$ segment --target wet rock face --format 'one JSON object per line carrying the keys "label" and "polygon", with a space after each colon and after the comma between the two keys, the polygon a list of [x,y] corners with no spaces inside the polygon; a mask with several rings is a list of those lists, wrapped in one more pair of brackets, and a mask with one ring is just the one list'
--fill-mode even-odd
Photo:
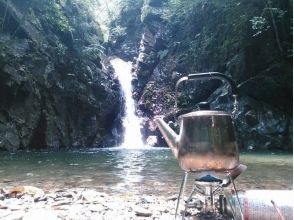
{"label": "wet rock face", "polygon": [[236,123],[237,130],[239,137],[240,147],[251,150],[257,149],[268,150],[268,149],[272,150],[274,149],[287,150],[291,149],[292,145],[292,120],[290,116],[283,112],[267,104],[262,102],[258,102],[252,99],[247,97],[242,97],[239,102],[239,114]]}
{"label": "wet rock face", "polygon": [[[238,97],[237,110],[233,118],[234,120],[236,132],[238,139],[239,148],[250,150],[273,150],[277,149],[282,150],[290,150],[292,147],[292,129],[293,129],[291,116],[277,108],[263,101],[257,101],[251,97],[243,95]],[[224,87],[219,89],[211,96],[209,100],[212,109],[223,110],[229,112],[233,112],[233,100],[227,87]]]}
{"label": "wet rock face", "polygon": [[[174,106],[175,96],[174,91],[175,85],[178,79],[190,73],[216,71],[224,73],[232,77],[238,85],[239,91],[239,109],[237,113],[236,125],[239,136],[240,148],[247,149],[275,149],[292,150],[292,101],[293,97],[292,72],[293,65],[291,60],[292,54],[290,47],[292,37],[281,29],[285,28],[290,31],[291,16],[287,11],[287,5],[278,1],[271,1],[272,6],[284,11],[283,21],[276,17],[274,18],[278,25],[276,30],[272,25],[274,19],[266,16],[262,17],[269,25],[267,30],[257,30],[252,19],[258,17],[265,7],[264,3],[256,3],[252,1],[224,2],[217,4],[207,1],[199,3],[193,2],[170,4],[168,0],[161,4],[156,4],[162,1],[146,1],[142,8],[141,16],[144,27],[137,58],[134,61],[135,90],[134,95],[138,102],[138,107],[140,114],[150,119],[150,123],[154,115],[165,115],[168,120],[177,121],[177,114]],[[218,89],[222,84],[218,82],[207,84],[197,82],[185,87],[179,96],[179,102],[191,111],[196,109],[196,104],[203,101],[209,100],[212,109],[232,111],[232,101],[230,93],[224,91],[229,88]],[[149,123],[146,119],[144,134],[146,139],[155,135],[148,127]],[[274,36],[280,36],[279,40]],[[166,15],[170,16],[166,20]]]}
{"label": "wet rock face", "polygon": [[[63,8],[56,3],[52,9],[49,1],[38,7],[25,2],[7,3],[0,0],[0,12],[4,13],[7,7],[6,19],[0,37],[0,149],[14,150],[31,148],[35,149],[68,147],[75,146],[83,147],[102,146],[109,140],[114,138],[111,132],[114,120],[119,108],[119,92],[112,87],[114,83],[111,72],[106,72],[102,69],[99,54],[103,55],[100,47],[101,35],[99,27],[94,21],[71,23],[70,15],[74,10],[79,16],[79,8],[74,4],[70,3]],[[50,23],[51,17],[45,17],[50,14],[55,21],[59,19],[64,23],[59,23],[60,27]],[[51,10],[58,6],[60,14]]]}
{"label": "wet rock face", "polygon": [[[135,79],[136,79],[134,84],[136,93],[141,94],[144,88],[150,80],[151,76],[152,75],[155,68],[159,61],[158,53],[159,49],[163,47],[162,39],[160,37],[160,33],[159,35],[160,30],[157,30],[154,33],[147,27],[146,26],[142,35],[140,44],[138,57],[135,60],[134,66],[134,70],[133,74]],[[158,26],[159,29],[162,27]],[[139,96],[136,97],[139,98]]]}
{"label": "wet rock face", "polygon": [[[291,16],[288,12],[288,5],[279,1],[271,1],[272,7],[278,8],[282,14],[273,16],[278,26],[277,30],[273,26],[273,18],[269,16],[259,17],[267,6],[263,2],[245,1],[216,3],[209,1],[198,2],[192,1],[183,3],[179,2],[173,4],[169,1],[145,1],[141,10],[141,24],[135,33],[138,39],[138,32],[141,34],[137,57],[133,60],[134,90],[134,95],[138,105],[138,114],[144,118],[144,125],[143,132],[144,138],[153,141],[156,135],[158,140],[162,136],[148,127],[155,115],[165,115],[168,121],[177,121],[177,117],[180,113],[174,108],[175,98],[174,88],[178,79],[190,73],[215,71],[224,73],[233,78],[239,87],[239,109],[237,113],[236,125],[239,136],[240,148],[247,149],[277,149],[292,150],[292,101],[293,97],[292,72],[293,63],[290,59],[292,55],[291,42],[292,36],[283,31],[284,27],[290,34]],[[180,107],[186,108],[190,111],[196,110],[197,103],[209,100],[212,109],[232,111],[232,99],[227,87],[219,89],[221,82],[212,82],[208,84],[197,82],[184,86],[179,95]],[[263,19],[268,25],[267,29],[257,30],[253,18],[258,19]],[[133,34],[127,33],[126,40]],[[124,53],[129,53],[127,49]]]}
{"label": "wet rock face", "polygon": [[164,37],[165,30],[164,28],[164,24],[158,12],[158,8],[162,5],[158,5],[152,8],[152,12],[147,14],[143,18],[144,12],[144,7],[153,7],[150,5],[144,5],[142,9],[142,13],[141,17],[144,27],[141,37],[140,45],[137,58],[134,61],[134,68],[133,75],[135,80],[134,81],[135,98],[139,100],[145,87],[149,83],[147,82],[152,81],[151,75],[153,75],[154,71],[160,60],[160,56],[158,54],[159,51],[166,48]]}
{"label": "wet rock face", "polygon": [[134,57],[136,57],[138,53],[139,45],[140,40],[143,26],[140,20],[141,9],[143,2],[143,0],[134,1],[130,1],[126,0],[120,5],[124,5],[120,11],[117,19],[111,22],[109,29],[110,29],[110,35],[107,44],[108,52],[110,55],[114,55],[126,60],[132,61]]}

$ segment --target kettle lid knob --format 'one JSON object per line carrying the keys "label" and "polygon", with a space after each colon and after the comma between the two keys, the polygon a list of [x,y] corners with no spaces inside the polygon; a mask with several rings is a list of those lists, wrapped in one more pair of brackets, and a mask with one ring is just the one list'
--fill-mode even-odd
{"label": "kettle lid knob", "polygon": [[199,110],[210,110],[210,106],[209,102],[202,102],[198,103]]}

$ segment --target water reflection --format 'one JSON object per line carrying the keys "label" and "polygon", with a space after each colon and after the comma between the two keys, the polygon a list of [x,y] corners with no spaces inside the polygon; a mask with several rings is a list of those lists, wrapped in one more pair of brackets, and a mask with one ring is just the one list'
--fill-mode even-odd
{"label": "water reflection", "polygon": [[143,171],[144,167],[144,156],[143,158],[144,151],[142,150],[119,150],[118,153],[117,157],[118,159],[116,167],[117,168],[119,172],[118,173],[122,181],[118,183],[117,184],[115,188],[115,189],[121,191],[129,191],[137,185],[141,185],[138,183],[142,182],[143,176],[141,172]]}
{"label": "water reflection", "polygon": [[[109,193],[171,195],[177,193],[183,173],[169,149],[154,149],[138,150],[116,149],[102,149],[104,150],[43,153],[37,152],[21,152],[14,154],[4,153],[0,153],[0,187],[20,185],[30,185],[42,188],[46,190],[51,190],[68,187],[94,188],[100,191]],[[241,189],[292,189],[293,179],[292,155],[278,154],[250,154],[241,154],[241,162],[247,165],[249,169],[237,179],[237,187]]]}

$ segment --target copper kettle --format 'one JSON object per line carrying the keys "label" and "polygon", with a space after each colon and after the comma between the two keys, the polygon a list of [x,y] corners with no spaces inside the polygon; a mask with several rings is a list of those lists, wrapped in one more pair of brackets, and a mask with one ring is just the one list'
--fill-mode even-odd
{"label": "copper kettle", "polygon": [[[186,171],[221,171],[235,169],[239,163],[239,153],[235,135],[235,133],[232,116],[230,112],[207,110],[199,110],[179,116],[180,126],[180,131],[177,135],[162,118],[157,118],[155,121],[160,131],[174,155],[178,160],[181,168]],[[234,81],[229,77],[221,73],[213,72],[207,73],[191,74],[178,80],[176,87],[176,101],[177,99],[177,90],[180,83],[188,80],[203,80],[216,79],[223,80],[229,83],[236,103],[237,91],[237,87]]]}

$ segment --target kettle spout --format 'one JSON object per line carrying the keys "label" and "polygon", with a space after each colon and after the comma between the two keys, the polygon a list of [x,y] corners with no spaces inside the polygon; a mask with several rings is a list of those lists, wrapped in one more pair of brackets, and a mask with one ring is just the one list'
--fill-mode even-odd
{"label": "kettle spout", "polygon": [[160,131],[168,145],[171,149],[173,153],[173,154],[177,159],[178,157],[178,149],[177,142],[178,136],[169,126],[162,118],[156,118],[155,121]]}

